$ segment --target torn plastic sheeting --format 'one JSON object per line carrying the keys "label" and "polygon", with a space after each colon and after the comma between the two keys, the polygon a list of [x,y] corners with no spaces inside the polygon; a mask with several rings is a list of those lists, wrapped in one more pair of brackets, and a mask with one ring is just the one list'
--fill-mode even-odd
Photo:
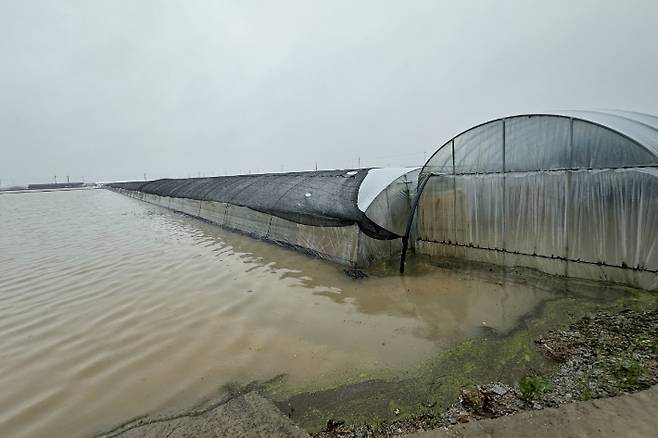
{"label": "torn plastic sheeting", "polygon": [[359,187],[357,204],[360,210],[365,213],[377,196],[385,190],[392,183],[404,175],[420,168],[379,168],[369,169],[367,174]]}
{"label": "torn plastic sheeting", "polygon": [[393,180],[382,189],[370,202],[365,212],[367,217],[387,230],[399,235],[403,235],[406,231],[406,227],[413,200],[415,196],[415,189],[420,171],[418,167],[414,169],[407,169],[408,171]]}

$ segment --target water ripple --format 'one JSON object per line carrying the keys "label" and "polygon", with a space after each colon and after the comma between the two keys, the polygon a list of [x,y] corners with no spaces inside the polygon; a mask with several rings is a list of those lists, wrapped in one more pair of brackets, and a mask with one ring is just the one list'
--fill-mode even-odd
{"label": "water ripple", "polygon": [[[287,373],[292,384],[318,385],[345,372],[372,372],[383,365],[404,369],[434,353],[448,332],[453,339],[476,333],[484,317],[499,331],[511,329],[520,317],[551,296],[545,292],[458,281],[444,273],[441,278],[373,278],[356,282],[343,275],[336,266],[278,247],[221,230],[208,224],[106,191],[76,191],[0,196],[0,420],[0,437],[88,436],[133,417],[157,410],[191,406],[228,382],[246,382]],[[473,299],[473,291],[486,291],[486,298]]]}

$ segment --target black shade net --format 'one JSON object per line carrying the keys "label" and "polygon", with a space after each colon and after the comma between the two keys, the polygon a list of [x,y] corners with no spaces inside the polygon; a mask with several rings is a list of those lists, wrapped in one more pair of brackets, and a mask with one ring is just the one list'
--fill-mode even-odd
{"label": "black shade net", "polygon": [[333,227],[357,224],[362,231],[370,237],[381,240],[388,240],[401,237],[372,222],[357,206],[359,187],[368,173],[368,169],[359,169],[247,175],[201,178],[175,179],[166,179],[106,184],[110,187],[141,192],[166,197],[173,197],[220,202],[245,207],[304,225]]}

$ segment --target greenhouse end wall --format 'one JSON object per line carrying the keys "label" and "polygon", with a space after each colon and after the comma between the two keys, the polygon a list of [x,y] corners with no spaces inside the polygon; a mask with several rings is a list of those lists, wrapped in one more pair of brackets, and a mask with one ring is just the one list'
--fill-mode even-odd
{"label": "greenhouse end wall", "polygon": [[[601,121],[583,120],[584,114],[546,115],[519,116],[486,123],[457,136],[437,151],[422,170],[420,178],[429,178],[419,200],[415,248],[417,252],[437,259],[454,258],[513,267],[529,267],[551,274],[616,282],[651,290],[658,289],[658,159],[655,151],[658,147],[658,120],[645,115],[642,123],[631,123],[627,116],[621,119],[622,128],[601,125]],[[606,122],[611,125],[615,115],[605,114]]]}

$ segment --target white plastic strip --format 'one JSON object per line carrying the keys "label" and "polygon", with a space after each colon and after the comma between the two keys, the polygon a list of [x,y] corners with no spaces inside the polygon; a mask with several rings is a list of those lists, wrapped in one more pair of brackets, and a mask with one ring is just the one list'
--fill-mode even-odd
{"label": "white plastic strip", "polygon": [[376,197],[394,181],[405,174],[420,169],[415,167],[409,168],[382,168],[370,169],[359,188],[357,206],[363,212],[365,212]]}

